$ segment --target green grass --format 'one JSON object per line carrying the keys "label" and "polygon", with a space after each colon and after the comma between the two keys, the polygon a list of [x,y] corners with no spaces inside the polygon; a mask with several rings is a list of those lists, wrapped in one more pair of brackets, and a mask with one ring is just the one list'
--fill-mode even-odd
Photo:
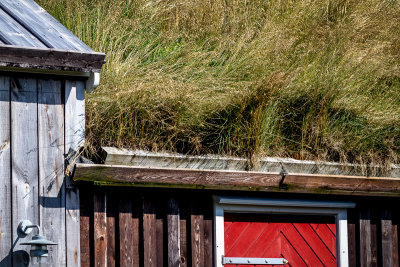
{"label": "green grass", "polygon": [[399,161],[400,141],[400,2],[392,0],[317,0],[313,1],[267,0],[125,0],[37,0],[41,5],[96,51],[106,52],[107,62],[103,69],[101,85],[95,92],[87,95],[87,142],[94,149],[104,145],[153,150],[200,154],[209,153],[249,157],[274,156],[380,165],[385,166]]}

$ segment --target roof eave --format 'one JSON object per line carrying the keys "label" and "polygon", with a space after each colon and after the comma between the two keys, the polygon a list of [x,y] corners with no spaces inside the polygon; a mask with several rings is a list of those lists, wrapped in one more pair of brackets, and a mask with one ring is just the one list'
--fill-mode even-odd
{"label": "roof eave", "polygon": [[105,54],[96,52],[85,52],[64,50],[44,48],[23,47],[8,45],[0,45],[0,67],[11,68],[33,69],[46,71],[49,70],[75,72],[99,72],[105,62]]}

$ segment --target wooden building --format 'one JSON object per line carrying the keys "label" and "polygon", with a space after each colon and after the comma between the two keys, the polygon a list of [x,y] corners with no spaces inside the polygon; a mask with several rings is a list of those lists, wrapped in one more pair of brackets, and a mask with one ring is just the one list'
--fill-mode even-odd
{"label": "wooden building", "polygon": [[78,266],[80,257],[79,240],[79,200],[77,188],[65,176],[65,156],[70,152],[77,151],[84,142],[84,99],[85,89],[89,89],[98,83],[100,69],[104,61],[105,55],[93,51],[40,7],[32,0],[1,0],[0,5],[0,266],[28,266],[30,246],[20,245],[32,236],[23,238],[17,234],[17,227],[20,221],[25,219],[40,225],[46,238],[59,244],[50,248],[48,260],[49,266]]}
{"label": "wooden building", "polygon": [[398,207],[400,203],[400,179],[393,177],[398,177],[398,166],[389,170],[375,170],[380,177],[369,177],[361,175],[367,171],[360,166],[345,166],[334,163],[321,163],[272,158],[260,160],[256,171],[244,171],[249,168],[246,159],[209,156],[200,157],[105,148],[105,164],[77,164],[74,178],[80,182],[81,202],[81,266],[230,266],[280,266],[399,266],[398,221]]}
{"label": "wooden building", "polygon": [[[84,143],[84,92],[98,83],[100,69],[105,59],[105,54],[95,53],[41,8],[32,0],[1,0],[0,5],[0,266],[29,266],[28,247],[20,244],[25,240],[15,232],[20,220],[27,219],[41,226],[47,239],[59,243],[49,250],[49,266],[314,266],[399,266],[398,207],[400,203],[400,169],[394,166],[391,170],[365,169],[361,166],[345,166],[334,163],[303,162],[287,159],[269,158],[260,160],[257,164],[249,164],[246,159],[211,156],[199,157],[105,148],[105,164],[75,164],[76,152]],[[375,173],[378,178],[366,174]]]}

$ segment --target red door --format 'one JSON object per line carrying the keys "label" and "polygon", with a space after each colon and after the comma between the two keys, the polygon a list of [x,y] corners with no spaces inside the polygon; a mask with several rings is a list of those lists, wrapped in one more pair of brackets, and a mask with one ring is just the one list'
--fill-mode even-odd
{"label": "red door", "polygon": [[[289,215],[243,214],[224,213],[225,257],[267,258],[284,258],[289,262],[284,266],[310,266],[314,267],[323,266],[336,266],[336,229],[334,217]],[[226,264],[226,267],[242,266],[238,265]],[[270,265],[256,265],[259,266],[272,266]],[[252,265],[243,265],[245,267]]]}

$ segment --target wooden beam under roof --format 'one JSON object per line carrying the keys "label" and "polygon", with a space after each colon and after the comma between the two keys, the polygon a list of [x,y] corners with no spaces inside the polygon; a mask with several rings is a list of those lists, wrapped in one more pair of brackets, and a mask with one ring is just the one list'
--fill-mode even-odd
{"label": "wooden beam under roof", "polygon": [[116,185],[146,187],[184,188],[199,189],[231,190],[254,191],[279,192],[354,195],[389,196],[400,196],[400,178],[392,178],[332,175],[300,174],[289,174],[257,172],[215,170],[205,170],[139,167],[116,165],[92,164],[77,164],[76,167],[74,181],[90,181],[100,185]]}
{"label": "wooden beam under roof", "polygon": [[0,67],[15,67],[27,69],[55,70],[62,71],[87,72],[99,72],[102,66],[105,62],[105,54],[94,52],[87,52],[42,48],[23,47],[8,45],[0,45]]}

